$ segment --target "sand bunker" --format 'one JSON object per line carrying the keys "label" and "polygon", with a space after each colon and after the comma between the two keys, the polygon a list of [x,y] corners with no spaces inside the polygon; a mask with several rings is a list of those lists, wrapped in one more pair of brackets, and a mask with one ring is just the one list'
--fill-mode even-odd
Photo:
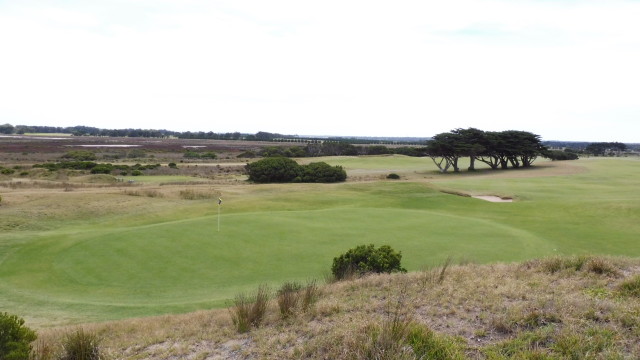
{"label": "sand bunker", "polygon": [[471,196],[474,198],[483,200],[491,202],[513,202],[513,199],[509,198],[503,198],[496,196],[481,195],[479,196]]}

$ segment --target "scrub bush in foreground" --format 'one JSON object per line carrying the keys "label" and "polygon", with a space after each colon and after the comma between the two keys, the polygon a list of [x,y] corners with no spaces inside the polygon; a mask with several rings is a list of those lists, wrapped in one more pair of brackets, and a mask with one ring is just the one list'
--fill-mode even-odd
{"label": "scrub bush in foreground", "polygon": [[362,275],[368,273],[381,273],[406,272],[406,269],[402,268],[400,263],[402,257],[401,252],[397,252],[387,245],[383,245],[376,249],[373,244],[361,245],[347,251],[347,252],[333,259],[332,272],[337,281],[355,275]]}
{"label": "scrub bush in foreground", "polygon": [[34,331],[23,325],[25,324],[24,320],[15,315],[11,315],[5,312],[6,313],[0,313],[0,359],[7,360],[28,360],[32,348],[30,343],[34,341],[37,336]]}

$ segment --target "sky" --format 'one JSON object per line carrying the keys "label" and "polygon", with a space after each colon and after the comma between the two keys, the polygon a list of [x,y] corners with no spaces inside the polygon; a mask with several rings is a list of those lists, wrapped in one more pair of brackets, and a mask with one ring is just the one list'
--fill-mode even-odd
{"label": "sky", "polygon": [[0,124],[63,126],[83,125],[109,129],[132,128],[251,133],[262,131],[296,135],[393,136],[428,137],[457,128],[473,127],[488,131],[527,130],[549,140],[640,142],[640,0],[422,0],[418,1],[192,0],[0,0]]}

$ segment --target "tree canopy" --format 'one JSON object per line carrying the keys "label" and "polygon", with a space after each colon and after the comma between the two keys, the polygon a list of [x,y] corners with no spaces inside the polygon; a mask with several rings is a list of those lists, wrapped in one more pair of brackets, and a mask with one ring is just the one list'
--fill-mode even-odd
{"label": "tree canopy", "polygon": [[510,166],[514,168],[525,167],[531,167],[536,158],[547,148],[541,143],[539,135],[524,131],[509,130],[500,132],[483,131],[474,128],[456,129],[449,132],[437,134],[427,143],[426,152],[432,159],[441,172],[445,172],[452,168],[454,172],[459,172],[458,160],[462,157],[469,157],[470,161],[469,171],[475,170],[475,161],[477,160],[485,163],[493,169],[506,169]]}

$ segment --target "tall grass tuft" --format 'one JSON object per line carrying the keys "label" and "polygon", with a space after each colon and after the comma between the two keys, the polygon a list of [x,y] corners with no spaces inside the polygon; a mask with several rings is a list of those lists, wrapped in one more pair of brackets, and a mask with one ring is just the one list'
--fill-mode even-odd
{"label": "tall grass tuft", "polygon": [[281,317],[285,319],[295,314],[297,310],[304,312],[308,312],[317,301],[320,295],[320,291],[315,280],[311,280],[304,286],[297,282],[287,282],[282,285],[277,294],[277,300]]}
{"label": "tall grass tuft", "polygon": [[423,269],[421,274],[420,283],[424,290],[428,285],[438,285],[443,283],[446,277],[447,270],[449,269],[453,261],[452,257],[447,257],[441,265],[429,268]]}
{"label": "tall grass tuft", "polygon": [[367,336],[356,348],[355,354],[357,359],[382,359],[395,360],[414,359],[412,348],[405,341],[407,336],[409,327],[413,322],[406,312],[407,288],[403,286],[398,294],[397,299],[394,303],[387,303],[386,317],[381,325],[375,324],[371,324],[367,326],[366,331]]}
{"label": "tall grass tuft", "polygon": [[412,347],[414,354],[417,359],[448,360],[460,360],[465,359],[464,348],[461,341],[447,336],[439,335],[427,327],[413,323],[409,329],[406,340],[408,344]]}
{"label": "tall grass tuft", "polygon": [[596,274],[603,275],[618,276],[619,272],[610,261],[602,257],[593,257],[588,260],[585,265],[585,270]]}
{"label": "tall grass tuft", "polygon": [[238,332],[243,333],[247,332],[253,327],[259,327],[265,316],[269,300],[269,288],[265,285],[260,285],[253,296],[250,296],[243,293],[236,295],[233,305],[230,309],[232,321]]}
{"label": "tall grass tuft", "polygon": [[317,302],[320,296],[320,290],[317,284],[316,280],[310,280],[307,284],[303,291],[302,299],[301,304],[302,310],[306,312]]}
{"label": "tall grass tuft", "polygon": [[280,312],[281,317],[285,319],[293,315],[300,301],[300,290],[302,289],[302,285],[296,282],[285,282],[278,291],[277,300]]}
{"label": "tall grass tuft", "polygon": [[618,290],[622,295],[636,297],[640,298],[640,275],[635,275],[635,276],[622,282],[618,287]]}
{"label": "tall grass tuft", "polygon": [[53,347],[47,342],[43,340],[39,340],[35,342],[35,343],[29,357],[29,360],[53,360],[55,355]]}
{"label": "tall grass tuft", "polygon": [[63,350],[59,360],[98,360],[102,358],[100,347],[100,341],[96,334],[84,331],[81,327],[73,333],[67,334],[63,341],[62,346]]}
{"label": "tall grass tuft", "polygon": [[179,194],[182,199],[189,200],[204,200],[217,198],[220,194],[217,192],[207,192],[195,191],[191,189],[187,189],[185,190],[181,190]]}

